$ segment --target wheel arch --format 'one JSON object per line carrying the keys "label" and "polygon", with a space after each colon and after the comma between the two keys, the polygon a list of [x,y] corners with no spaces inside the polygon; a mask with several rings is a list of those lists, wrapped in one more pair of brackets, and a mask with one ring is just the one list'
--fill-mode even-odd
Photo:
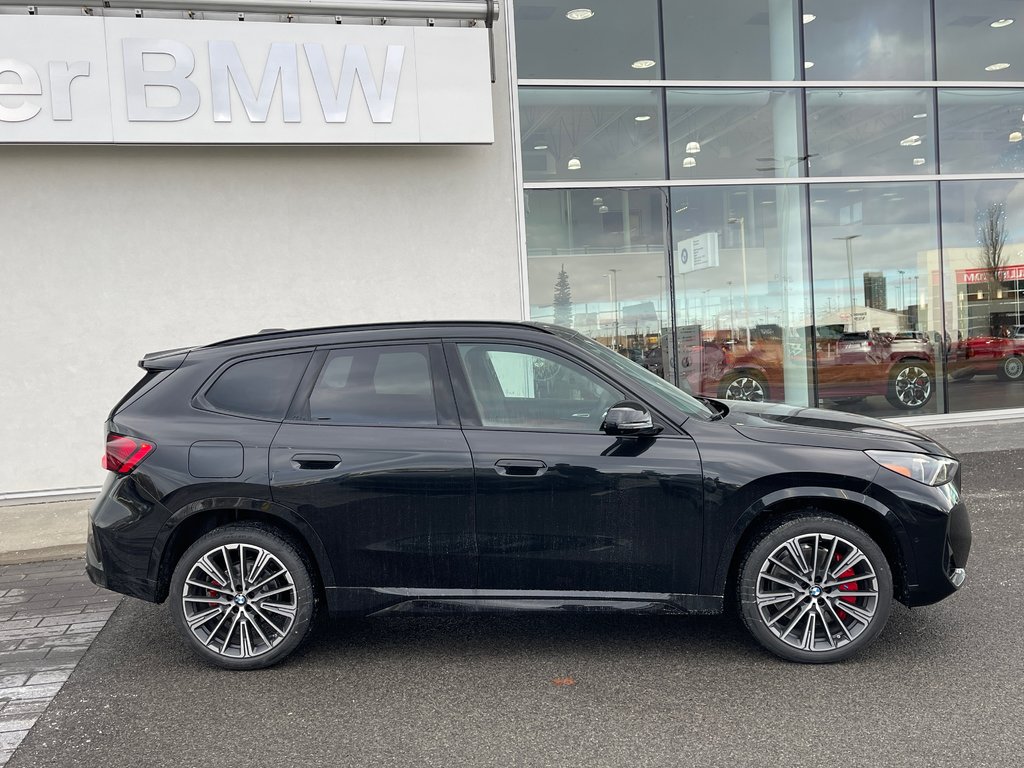
{"label": "wheel arch", "polygon": [[182,554],[201,536],[223,525],[238,522],[258,522],[278,530],[296,545],[313,567],[312,577],[323,600],[325,590],[335,585],[333,568],[326,550],[319,536],[305,520],[288,508],[260,499],[219,497],[191,503],[176,511],[166,522],[155,543],[150,566],[150,577],[155,585],[156,602],[163,602],[167,597],[172,573]]}
{"label": "wheel arch", "polygon": [[878,544],[886,558],[892,572],[895,597],[902,601],[908,594],[910,585],[917,581],[907,534],[901,522],[892,511],[876,500],[863,494],[825,487],[795,487],[771,493],[748,507],[733,526],[720,556],[711,594],[733,595],[737,571],[747,546],[776,520],[787,514],[806,509],[812,509],[833,514],[861,528]]}

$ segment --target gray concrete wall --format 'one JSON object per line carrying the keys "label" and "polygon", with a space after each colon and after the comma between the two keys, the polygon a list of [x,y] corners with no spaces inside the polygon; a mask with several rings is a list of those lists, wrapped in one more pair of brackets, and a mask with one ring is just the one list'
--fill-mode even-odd
{"label": "gray concrete wall", "polygon": [[105,417],[113,404],[141,376],[135,362],[148,351],[210,342],[271,327],[295,327],[377,321],[452,318],[521,319],[523,302],[518,244],[508,61],[503,23],[495,32],[497,82],[492,86],[496,142],[490,146],[313,147],[0,147],[0,175],[4,192],[0,207],[0,361],[0,494],[100,485]]}

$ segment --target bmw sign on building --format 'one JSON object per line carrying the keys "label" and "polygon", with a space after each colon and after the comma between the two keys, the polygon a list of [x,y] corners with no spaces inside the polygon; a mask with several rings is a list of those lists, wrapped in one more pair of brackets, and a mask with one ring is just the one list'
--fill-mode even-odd
{"label": "bmw sign on building", "polygon": [[0,29],[0,143],[249,144],[465,144],[494,142],[488,40],[485,28],[459,28],[216,21],[80,16],[5,16]]}

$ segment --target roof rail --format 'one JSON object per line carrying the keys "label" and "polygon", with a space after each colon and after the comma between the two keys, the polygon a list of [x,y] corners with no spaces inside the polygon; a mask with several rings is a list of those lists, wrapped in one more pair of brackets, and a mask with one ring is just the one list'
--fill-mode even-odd
{"label": "roof rail", "polygon": [[288,330],[282,329],[267,329],[258,333],[229,338],[205,346],[217,347],[263,341],[275,338],[297,338],[334,333],[384,330],[422,327],[426,326],[451,328],[471,326],[496,326],[525,328],[531,328],[548,333],[554,332],[546,324],[533,322],[464,320],[448,320],[444,321],[412,321],[330,326]]}

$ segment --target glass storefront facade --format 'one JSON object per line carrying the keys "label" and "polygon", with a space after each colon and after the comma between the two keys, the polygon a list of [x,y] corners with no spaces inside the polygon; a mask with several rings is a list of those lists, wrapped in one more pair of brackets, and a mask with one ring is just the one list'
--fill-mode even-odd
{"label": "glass storefront facade", "polygon": [[866,0],[855,4],[808,0],[722,0],[711,4],[676,0],[580,0],[581,6],[544,0],[519,0],[514,6],[530,313],[533,319],[571,326],[696,394],[837,408],[881,417],[1024,407],[1024,122],[1024,13],[1016,0]]}

